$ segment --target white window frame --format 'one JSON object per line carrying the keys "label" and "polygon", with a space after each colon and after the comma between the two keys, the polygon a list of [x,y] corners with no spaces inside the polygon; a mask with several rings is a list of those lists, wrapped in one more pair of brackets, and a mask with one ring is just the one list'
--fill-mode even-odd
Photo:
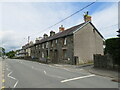
{"label": "white window frame", "polygon": [[48,48],[48,42],[46,42],[46,48]]}
{"label": "white window frame", "polygon": [[44,50],[44,44],[43,42],[42,47]]}
{"label": "white window frame", "polygon": [[44,53],[42,51],[42,58],[44,58]]}
{"label": "white window frame", "polygon": [[55,41],[56,45],[58,42],[57,38]]}
{"label": "white window frame", "polygon": [[67,38],[64,38],[64,45],[68,44],[67,43]]}

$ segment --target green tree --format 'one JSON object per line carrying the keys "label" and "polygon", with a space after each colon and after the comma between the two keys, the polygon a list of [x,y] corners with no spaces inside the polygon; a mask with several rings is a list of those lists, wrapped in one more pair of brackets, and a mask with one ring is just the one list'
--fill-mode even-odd
{"label": "green tree", "polygon": [[0,56],[5,55],[5,49],[2,47],[0,47]]}
{"label": "green tree", "polygon": [[16,52],[12,50],[12,51],[7,52],[6,55],[7,56],[9,57],[7,58],[11,58],[15,57]]}

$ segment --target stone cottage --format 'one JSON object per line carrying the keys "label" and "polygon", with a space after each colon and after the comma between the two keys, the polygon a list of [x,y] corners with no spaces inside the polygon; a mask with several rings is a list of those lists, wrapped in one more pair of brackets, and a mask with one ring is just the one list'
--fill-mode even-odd
{"label": "stone cottage", "polygon": [[49,62],[56,63],[60,63],[75,64],[79,64],[88,63],[93,61],[93,55],[95,54],[99,54],[103,55],[103,37],[96,28],[91,22],[92,21],[87,21],[85,22],[80,24],[72,27],[68,29],[65,30],[63,26],[62,26],[58,29],[61,30],[57,33],[56,33],[53,31],[50,32],[50,36],[49,36],[46,34],[44,34],[42,39],[37,41],[35,44],[30,47],[31,49],[31,57],[33,57],[37,58],[42,61],[50,60],[49,61]]}

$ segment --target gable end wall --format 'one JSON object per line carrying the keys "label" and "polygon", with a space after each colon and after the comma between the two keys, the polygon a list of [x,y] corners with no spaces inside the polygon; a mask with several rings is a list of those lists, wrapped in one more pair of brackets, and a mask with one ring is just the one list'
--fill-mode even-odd
{"label": "gable end wall", "polygon": [[103,38],[98,34],[96,30],[94,30],[93,26],[89,23],[86,25],[81,29],[74,33],[74,56],[78,56],[79,62],[79,64],[91,62],[93,61],[93,55],[96,54],[102,54],[103,56]]}

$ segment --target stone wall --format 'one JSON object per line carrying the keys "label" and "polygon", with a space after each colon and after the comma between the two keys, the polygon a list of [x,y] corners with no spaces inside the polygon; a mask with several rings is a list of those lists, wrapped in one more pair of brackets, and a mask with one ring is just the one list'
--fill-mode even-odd
{"label": "stone wall", "polygon": [[95,56],[94,54],[94,66],[95,68],[99,68],[112,69],[117,69],[117,67],[118,66],[114,65],[113,60],[111,56],[109,54],[105,55],[96,54]]}
{"label": "stone wall", "polygon": [[[35,44],[35,45],[31,47],[31,57],[37,58],[40,60],[38,61],[44,62],[49,61],[47,62],[56,63],[63,63],[70,64],[74,64],[73,53],[73,47],[74,49],[73,42],[73,35],[69,35],[69,36],[59,38],[52,40],[49,41],[37,44]],[[63,43],[65,39],[66,37],[66,44],[64,45]],[[48,46],[47,43],[47,42],[48,42]],[[43,47],[44,45],[44,49]],[[65,52],[65,56],[64,54]],[[46,46],[47,44],[47,47]]]}

